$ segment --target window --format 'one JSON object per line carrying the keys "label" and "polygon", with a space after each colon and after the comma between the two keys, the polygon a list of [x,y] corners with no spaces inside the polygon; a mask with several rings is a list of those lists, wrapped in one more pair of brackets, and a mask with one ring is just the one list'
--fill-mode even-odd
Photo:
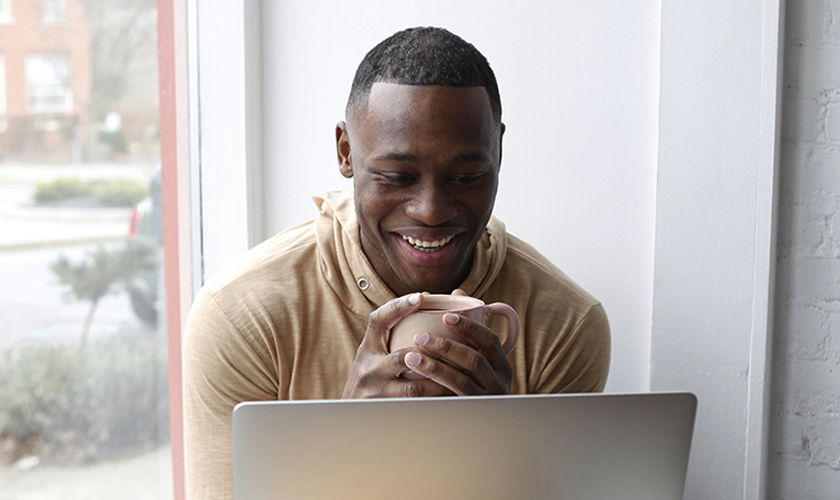
{"label": "window", "polygon": [[6,25],[11,24],[15,21],[12,16],[12,0],[0,0],[0,25]]}
{"label": "window", "polygon": [[5,56],[0,53],[0,133],[4,132],[8,128],[8,124],[6,116],[7,112],[6,87],[5,62]]}
{"label": "window", "polygon": [[69,112],[73,110],[73,93],[70,84],[70,66],[66,56],[59,54],[38,54],[28,56],[26,60],[26,83],[28,98],[28,109],[34,113],[56,113]]}
{"label": "window", "polygon": [[47,26],[56,25],[62,25],[67,24],[67,5],[66,0],[42,0],[42,23]]}
{"label": "window", "polygon": [[[160,125],[158,91],[157,0],[14,0],[18,22],[2,28],[0,47],[0,118],[5,110],[8,126],[0,135],[0,332],[0,497],[76,500],[95,498],[174,498],[173,467],[170,418],[169,379],[161,218],[162,212],[161,188],[171,184],[161,180]],[[10,0],[0,0],[0,12],[9,13]],[[62,22],[67,22],[58,30],[43,25]]]}
{"label": "window", "polygon": [[5,56],[2,54],[0,54],[0,118],[5,118],[7,110],[6,97],[6,88],[5,65]]}

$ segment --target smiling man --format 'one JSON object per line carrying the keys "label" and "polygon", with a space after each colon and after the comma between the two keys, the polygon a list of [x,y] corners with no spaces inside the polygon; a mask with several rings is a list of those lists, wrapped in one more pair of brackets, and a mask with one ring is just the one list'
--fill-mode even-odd
{"label": "smiling man", "polygon": [[[357,70],[343,121],[336,126],[336,147],[340,173],[353,181],[353,194],[332,192],[313,197],[319,212],[315,220],[287,229],[253,249],[246,257],[210,280],[197,296],[187,324],[184,352],[185,421],[188,483],[192,498],[226,498],[232,496],[231,411],[238,402],[255,400],[433,396],[598,391],[604,388],[609,364],[609,327],[603,307],[534,249],[506,232],[504,225],[492,215],[499,179],[504,129],[496,80],[486,60],[473,46],[444,29],[414,28],[393,35],[369,51]],[[506,357],[496,333],[505,329],[493,319],[486,326],[456,314],[443,315],[448,328],[464,339],[463,343],[418,331],[413,347],[388,351],[390,329],[423,303],[423,292],[465,294],[490,302],[506,302],[520,314],[522,329],[516,348]],[[409,370],[420,376],[402,377]]]}

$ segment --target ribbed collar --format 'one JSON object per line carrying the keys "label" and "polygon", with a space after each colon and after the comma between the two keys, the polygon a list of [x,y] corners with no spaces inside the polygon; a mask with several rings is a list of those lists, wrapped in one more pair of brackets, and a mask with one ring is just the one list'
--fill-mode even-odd
{"label": "ribbed collar", "polygon": [[[340,191],[318,193],[312,199],[320,211],[315,223],[319,264],[324,277],[346,307],[358,314],[366,315],[395,296],[374,270],[361,247],[359,226],[351,193]],[[470,295],[480,298],[498,274],[504,262],[506,251],[506,235],[504,223],[492,216],[475,249],[472,269],[460,287]]]}

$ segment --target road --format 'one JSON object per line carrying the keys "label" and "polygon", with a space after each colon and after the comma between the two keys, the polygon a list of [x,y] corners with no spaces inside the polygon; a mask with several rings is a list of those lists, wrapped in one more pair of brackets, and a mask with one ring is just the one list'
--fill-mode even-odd
{"label": "road", "polygon": [[[89,245],[0,252],[0,330],[0,346],[23,341],[52,342],[78,342],[85,317],[89,309],[89,303],[69,300],[64,297],[65,290],[50,269],[50,265],[63,253],[73,262],[80,261],[93,246]],[[121,288],[118,293],[109,295],[102,299],[97,308],[91,328],[91,339],[126,329],[142,331],[147,329],[132,312],[128,296]]]}

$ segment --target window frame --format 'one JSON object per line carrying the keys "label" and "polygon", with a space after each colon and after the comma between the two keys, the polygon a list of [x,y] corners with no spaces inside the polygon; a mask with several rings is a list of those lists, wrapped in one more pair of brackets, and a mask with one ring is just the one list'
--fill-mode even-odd
{"label": "window frame", "polygon": [[191,152],[194,124],[191,113],[190,69],[195,52],[188,42],[188,33],[195,32],[194,20],[195,4],[188,5],[188,0],[157,0],[158,17],[159,95],[161,166],[161,193],[163,225],[165,301],[169,372],[170,424],[174,500],[184,500],[187,496],[185,478],[182,379],[182,330],[196,289],[192,271],[201,265],[201,255],[193,252],[193,228],[200,225],[193,218],[193,214],[200,214],[200,197],[194,195],[193,180],[198,175],[192,171]]}

